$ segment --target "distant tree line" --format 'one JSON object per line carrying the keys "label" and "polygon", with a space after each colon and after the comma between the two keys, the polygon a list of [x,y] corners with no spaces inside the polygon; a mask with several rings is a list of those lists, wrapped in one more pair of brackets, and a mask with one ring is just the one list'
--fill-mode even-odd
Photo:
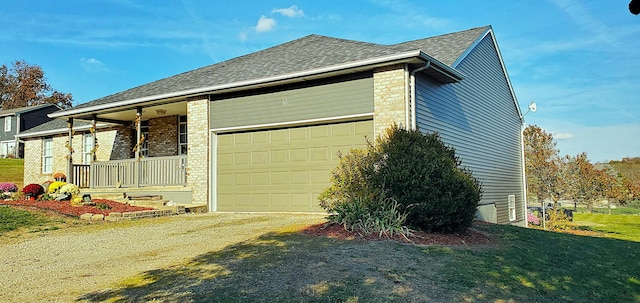
{"label": "distant tree line", "polygon": [[539,202],[550,201],[555,206],[562,199],[574,201],[574,206],[585,205],[589,211],[600,202],[607,200],[611,203],[617,203],[623,205],[640,200],[640,178],[635,178],[633,174],[626,173],[622,174],[611,164],[592,164],[584,152],[574,156],[560,156],[552,135],[535,125],[530,125],[524,130],[525,150],[525,166],[528,191],[528,195]]}
{"label": "distant tree line", "polygon": [[4,110],[42,104],[55,104],[62,108],[67,108],[72,106],[73,99],[71,93],[63,93],[52,88],[47,82],[44,72],[40,66],[36,65],[31,65],[24,61],[15,61],[8,66],[4,64],[0,67],[0,109]]}

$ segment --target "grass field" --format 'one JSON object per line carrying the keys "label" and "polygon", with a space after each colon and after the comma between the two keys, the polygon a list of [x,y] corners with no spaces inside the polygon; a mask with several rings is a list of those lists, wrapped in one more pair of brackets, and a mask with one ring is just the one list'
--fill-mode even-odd
{"label": "grass field", "polygon": [[[141,302],[145,301],[196,302],[640,302],[640,246],[640,215],[575,214],[575,222],[581,229],[599,233],[599,237],[583,236],[502,225],[480,225],[475,227],[493,238],[492,244],[480,246],[416,246],[387,241],[377,242],[320,238],[302,235],[296,230],[284,230],[194,257],[184,262],[150,270],[123,280],[107,289],[100,289],[82,296],[79,300],[93,302]],[[6,207],[0,207],[0,223],[13,221],[31,233],[56,228],[61,225],[54,218],[49,221]],[[136,220],[135,224],[161,224],[156,220]],[[98,224],[90,228],[112,228],[110,224]]]}
{"label": "grass field", "polygon": [[[253,240],[198,256],[185,263],[152,270],[122,281],[110,289],[90,293],[80,299],[92,302],[136,302],[154,300],[162,301],[223,302],[640,302],[640,263],[633,261],[640,257],[640,242],[558,233],[500,225],[477,226],[494,238],[492,245],[471,247],[417,246],[388,242],[349,241],[305,236],[295,232],[284,232],[265,235]],[[634,231],[628,229],[614,235],[625,235]]]}
{"label": "grass field", "polygon": [[596,214],[590,214],[578,213],[574,215],[574,222],[580,229],[593,231],[601,233],[605,237],[640,242],[640,215],[618,215]]}
{"label": "grass field", "polygon": [[12,182],[16,184],[20,190],[23,188],[24,166],[24,160],[22,159],[0,158],[0,182]]}
{"label": "grass field", "polygon": [[0,238],[5,237],[8,232],[16,231],[20,229],[24,232],[28,232],[30,233],[56,229],[60,228],[59,224],[63,222],[61,219],[47,215],[44,211],[40,212],[36,211],[28,211],[0,205]]}

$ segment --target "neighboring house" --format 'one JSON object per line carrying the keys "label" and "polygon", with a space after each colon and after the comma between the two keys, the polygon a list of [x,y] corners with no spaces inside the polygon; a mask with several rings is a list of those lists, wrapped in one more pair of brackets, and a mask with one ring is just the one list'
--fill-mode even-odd
{"label": "neighboring house", "polygon": [[38,125],[53,120],[46,115],[61,109],[54,104],[44,104],[41,105],[17,108],[14,109],[0,110],[0,157],[8,157],[23,158],[23,144],[15,136],[20,134],[24,131]]}
{"label": "neighboring house", "polygon": [[[481,180],[484,192],[478,212],[479,219],[493,222],[525,225],[526,212],[522,144],[522,116],[491,27],[487,26],[449,34],[391,45],[383,45],[312,35],[243,56],[153,82],[54,113],[49,116],[73,122],[112,123],[109,129],[95,131],[97,137],[104,132],[105,138],[99,140],[98,155],[91,165],[91,186],[93,191],[173,193],[175,202],[206,204],[210,211],[275,211],[320,212],[317,196],[329,183],[330,170],[338,163],[337,153],[365,145],[366,139],[373,139],[394,123],[426,132],[438,132],[444,141],[455,148],[462,161]],[[25,183],[42,181],[51,172],[61,168],[73,175],[73,167],[81,163],[78,132],[73,128],[55,135],[42,131],[25,135]],[[52,158],[53,169],[43,168],[44,157]],[[76,153],[70,153],[63,146],[69,140]],[[70,155],[74,165],[68,165]]]}

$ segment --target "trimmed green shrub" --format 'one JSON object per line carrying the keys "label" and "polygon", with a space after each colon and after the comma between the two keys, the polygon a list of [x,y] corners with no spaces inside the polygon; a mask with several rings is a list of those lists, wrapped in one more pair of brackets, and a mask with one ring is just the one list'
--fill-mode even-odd
{"label": "trimmed green shrub", "polygon": [[410,227],[426,231],[451,232],[465,229],[471,226],[482,194],[480,183],[474,178],[469,170],[460,167],[461,162],[455,154],[455,149],[444,144],[437,133],[424,134],[417,130],[406,130],[394,125],[387,130],[387,136],[383,138],[378,138],[373,155],[376,168],[376,173],[372,175],[370,182],[372,186],[382,189],[386,196],[394,199],[408,210],[407,222]]}
{"label": "trimmed green shrub", "polygon": [[370,201],[375,197],[380,195],[379,190],[371,186],[368,180],[373,169],[373,158],[368,155],[372,148],[371,146],[367,149],[352,149],[349,154],[344,155],[338,152],[339,164],[332,170],[331,179],[331,186],[323,191],[319,197],[320,206],[329,212],[335,211],[337,206],[341,206],[346,203],[355,201],[355,199],[363,199]]}
{"label": "trimmed green shrub", "polygon": [[[405,224],[412,228],[426,231],[451,232],[466,229],[472,224],[482,193],[480,183],[467,169],[460,167],[461,161],[456,157],[454,149],[445,145],[437,134],[423,134],[416,130],[406,130],[394,125],[387,130],[386,136],[378,138],[375,145],[370,143],[366,150],[353,150],[347,155],[340,155],[340,163],[332,172],[331,180],[332,185],[319,196],[321,206],[330,213],[336,213],[329,219],[346,227],[367,230],[374,224],[364,222],[386,222],[383,226],[397,226],[398,221],[406,229]],[[396,218],[392,220],[383,219],[391,217]]]}

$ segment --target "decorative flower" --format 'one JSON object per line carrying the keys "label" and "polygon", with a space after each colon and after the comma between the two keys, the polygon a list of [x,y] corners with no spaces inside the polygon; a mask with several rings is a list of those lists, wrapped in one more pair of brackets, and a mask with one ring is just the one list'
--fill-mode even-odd
{"label": "decorative flower", "polygon": [[15,184],[11,182],[0,182],[0,192],[17,192],[18,188],[17,188],[16,184]]}
{"label": "decorative flower", "polygon": [[59,192],[59,189],[67,183],[62,181],[55,181],[49,185],[48,192],[50,194],[54,194]]}
{"label": "decorative flower", "polygon": [[43,187],[39,184],[29,184],[22,189],[23,193],[28,196],[36,197],[44,193],[44,191]]}
{"label": "decorative flower", "polygon": [[80,190],[78,186],[74,184],[70,183],[64,185],[59,189],[59,193],[62,194],[73,196],[75,196],[79,194],[80,192]]}

